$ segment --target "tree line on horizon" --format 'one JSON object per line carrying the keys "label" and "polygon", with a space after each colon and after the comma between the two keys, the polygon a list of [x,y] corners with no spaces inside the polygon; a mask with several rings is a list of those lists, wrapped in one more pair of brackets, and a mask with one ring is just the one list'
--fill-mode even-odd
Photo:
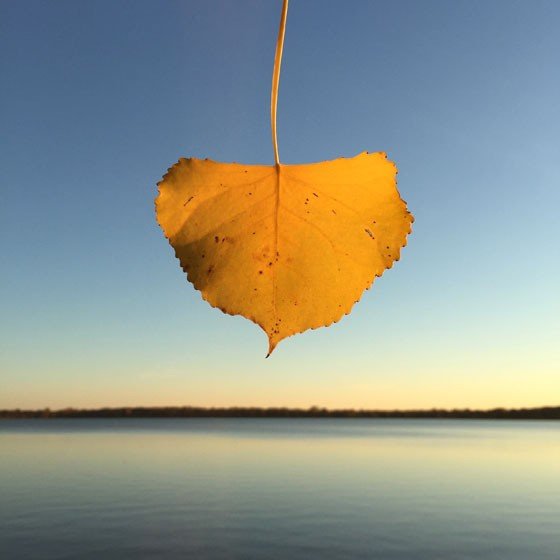
{"label": "tree line on horizon", "polygon": [[330,409],[314,406],[307,409],[280,407],[261,408],[257,407],[204,407],[184,406],[182,407],[129,407],[86,409],[67,408],[56,410],[49,409],[25,410],[20,409],[0,410],[0,419],[51,418],[445,418],[468,419],[535,419],[560,420],[560,407],[519,408],[515,409],[497,408],[484,410],[470,409],[445,409],[393,410],[335,409]]}

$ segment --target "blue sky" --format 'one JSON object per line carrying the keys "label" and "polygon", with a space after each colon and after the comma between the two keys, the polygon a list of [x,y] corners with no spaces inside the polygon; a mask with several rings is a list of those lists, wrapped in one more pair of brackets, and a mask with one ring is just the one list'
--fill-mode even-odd
{"label": "blue sky", "polygon": [[334,406],[370,407],[509,406],[556,404],[560,401],[558,206],[560,202],[560,35],[560,3],[554,1],[333,1],[291,0],[280,88],[278,127],[281,160],[285,163],[313,162],[370,151],[386,151],[399,168],[399,190],[415,216],[414,231],[399,263],[374,285],[349,316],[336,325],[285,340],[266,362],[266,335],[252,323],[210,308],[186,280],[153,217],[157,181],[179,157],[272,164],[268,99],[281,1],[49,1],[4,1],[0,7],[0,62],[4,79],[1,90],[0,211],[0,408],[152,404]]}

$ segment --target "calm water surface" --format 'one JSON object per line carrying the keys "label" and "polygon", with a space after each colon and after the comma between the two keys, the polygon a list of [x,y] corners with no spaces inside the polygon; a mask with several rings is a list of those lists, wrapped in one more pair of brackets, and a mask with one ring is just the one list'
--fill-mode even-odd
{"label": "calm water surface", "polygon": [[233,559],[431,559],[560,559],[560,423],[509,421],[308,419],[88,419],[0,421],[0,559],[13,559],[137,558]]}

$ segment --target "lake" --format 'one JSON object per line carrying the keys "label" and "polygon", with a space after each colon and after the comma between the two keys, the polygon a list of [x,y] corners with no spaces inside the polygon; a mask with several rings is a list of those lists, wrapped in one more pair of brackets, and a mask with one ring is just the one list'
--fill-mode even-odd
{"label": "lake", "polygon": [[560,422],[527,421],[375,419],[68,419],[0,421],[0,559],[130,559],[147,558],[296,560],[301,559],[491,559],[560,559]]}

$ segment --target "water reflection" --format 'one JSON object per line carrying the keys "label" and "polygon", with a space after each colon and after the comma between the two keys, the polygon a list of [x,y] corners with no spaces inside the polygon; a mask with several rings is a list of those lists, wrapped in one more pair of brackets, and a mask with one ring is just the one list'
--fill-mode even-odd
{"label": "water reflection", "polygon": [[103,556],[107,558],[148,557],[243,558],[469,558],[557,558],[560,542],[557,521],[560,517],[560,425],[550,422],[496,422],[488,421],[312,419],[152,420],[154,419],[21,421],[0,423],[0,482],[3,489],[0,507],[0,557],[49,558]]}

